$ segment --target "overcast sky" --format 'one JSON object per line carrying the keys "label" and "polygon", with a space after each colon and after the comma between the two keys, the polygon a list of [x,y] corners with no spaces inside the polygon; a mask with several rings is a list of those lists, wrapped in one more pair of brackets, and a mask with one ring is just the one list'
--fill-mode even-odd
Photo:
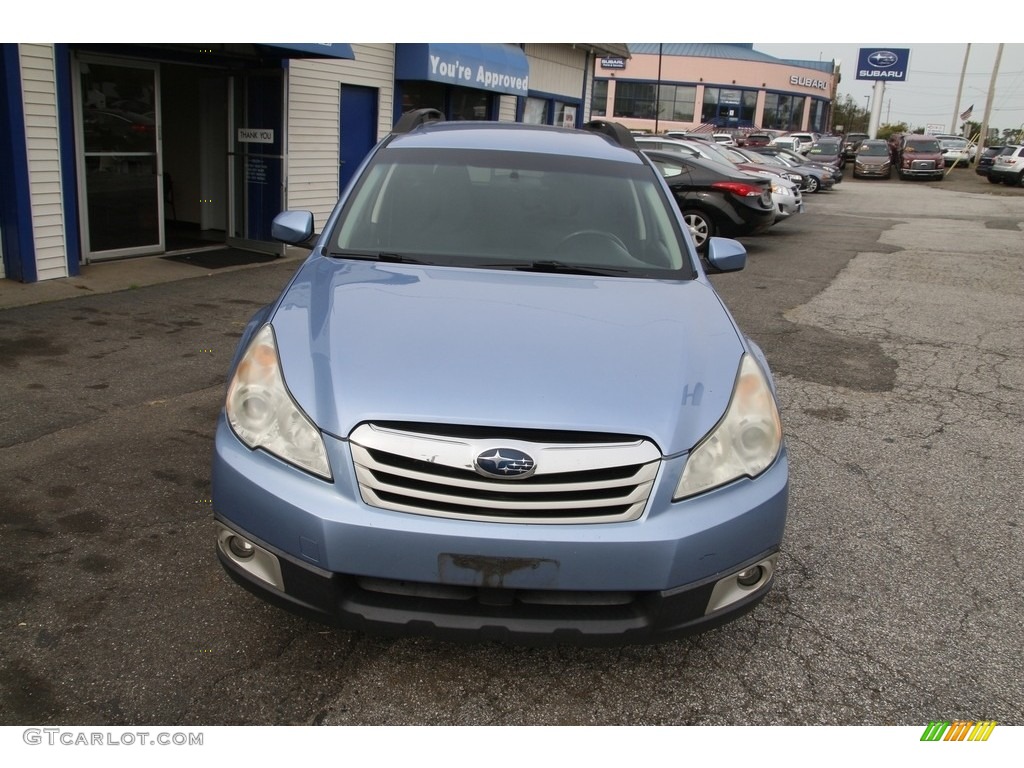
{"label": "overcast sky", "polygon": [[[873,93],[874,82],[856,79],[859,48],[906,48],[911,50],[906,82],[886,83],[880,118],[882,123],[906,122],[910,128],[923,127],[929,123],[942,123],[948,128],[956,106],[957,89],[967,52],[967,43],[887,43],[866,42],[862,44],[809,44],[789,43],[753,44],[756,50],[781,58],[820,61],[839,60],[842,76],[838,91],[840,98],[848,94],[862,107],[866,106],[866,98]],[[1024,124],[1024,44],[1007,42],[1004,46],[999,66],[989,125],[996,128],[1021,128]],[[982,122],[998,46],[994,43],[973,43],[970,47],[959,112],[973,105],[972,120]]]}

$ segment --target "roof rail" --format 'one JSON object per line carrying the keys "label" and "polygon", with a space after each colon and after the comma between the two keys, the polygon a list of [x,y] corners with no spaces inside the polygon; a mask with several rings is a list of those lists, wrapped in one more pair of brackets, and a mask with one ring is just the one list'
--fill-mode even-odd
{"label": "roof rail", "polygon": [[602,120],[593,120],[581,126],[583,129],[601,134],[608,137],[620,146],[629,149],[639,149],[633,136],[626,127],[619,123]]}
{"label": "roof rail", "polygon": [[431,108],[422,108],[404,113],[395,124],[392,133],[406,133],[421,125],[431,122],[444,121],[444,116],[439,110]]}

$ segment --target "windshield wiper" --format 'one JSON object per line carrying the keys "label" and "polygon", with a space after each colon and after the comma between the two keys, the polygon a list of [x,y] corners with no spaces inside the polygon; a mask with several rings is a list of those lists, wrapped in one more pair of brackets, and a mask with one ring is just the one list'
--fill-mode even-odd
{"label": "windshield wiper", "polygon": [[627,268],[607,267],[600,267],[577,265],[554,260],[539,260],[530,262],[498,263],[483,263],[476,265],[480,267],[513,269],[519,271],[596,276],[609,276],[627,274],[631,271]]}
{"label": "windshield wiper", "polygon": [[423,264],[427,264],[428,262],[406,255],[390,252],[363,251],[345,250],[337,250],[328,252],[329,257],[383,262],[388,263]]}

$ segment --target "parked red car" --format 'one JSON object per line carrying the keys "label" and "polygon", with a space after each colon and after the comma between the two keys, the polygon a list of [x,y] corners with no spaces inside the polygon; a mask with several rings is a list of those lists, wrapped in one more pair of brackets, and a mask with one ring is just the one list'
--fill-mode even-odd
{"label": "parked red car", "polygon": [[743,146],[748,147],[753,147],[768,146],[772,139],[772,135],[765,133],[752,133],[747,135]]}

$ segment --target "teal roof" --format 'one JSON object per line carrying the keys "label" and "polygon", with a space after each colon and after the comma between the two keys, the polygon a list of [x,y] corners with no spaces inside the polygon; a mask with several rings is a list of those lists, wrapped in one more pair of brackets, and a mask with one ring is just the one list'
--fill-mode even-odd
{"label": "teal roof", "polygon": [[627,45],[632,54],[641,54],[656,55],[660,53],[664,56],[672,56],[706,58],[717,58],[787,65],[831,74],[834,70],[834,61],[818,61],[782,59],[754,50],[752,43],[737,43],[733,44],[717,43],[631,43]]}

